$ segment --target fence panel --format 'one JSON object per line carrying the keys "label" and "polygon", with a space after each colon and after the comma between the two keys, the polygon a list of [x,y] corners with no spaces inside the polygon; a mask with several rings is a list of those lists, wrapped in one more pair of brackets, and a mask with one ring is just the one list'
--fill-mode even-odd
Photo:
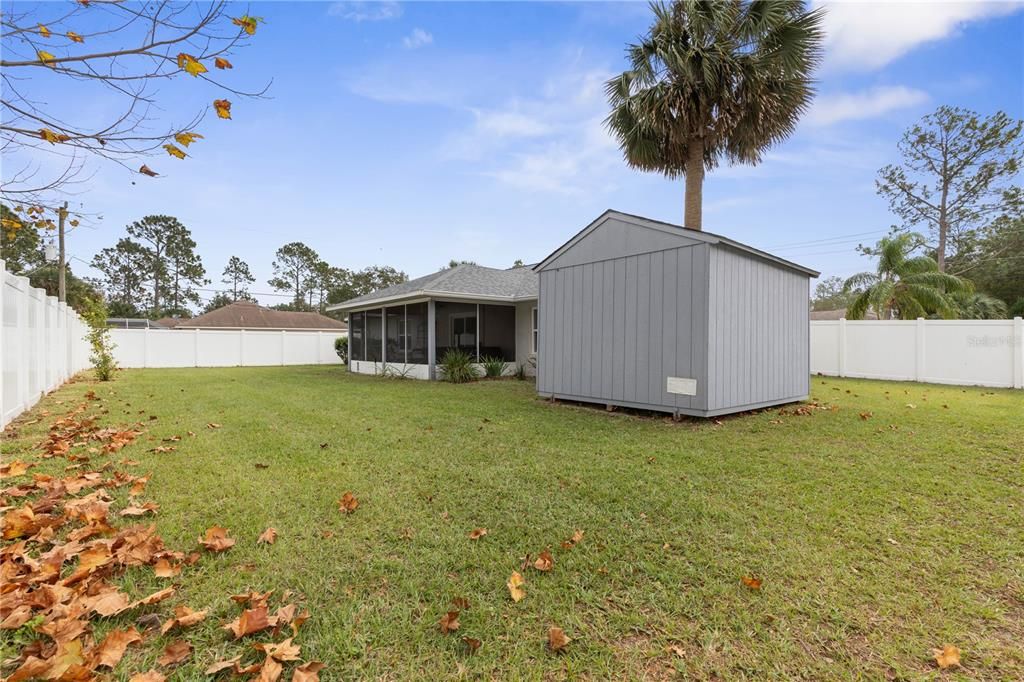
{"label": "fence panel", "polygon": [[89,366],[85,324],[73,309],[45,294],[44,290],[31,287],[27,278],[7,273],[5,261],[0,260],[0,362],[2,369],[0,380],[0,427],[5,426],[17,416],[34,405],[43,394],[58,387],[74,374]]}
{"label": "fence panel", "polygon": [[346,336],[345,332],[281,331],[189,329],[168,330],[150,329],[111,329],[111,338],[115,345],[114,354],[119,367],[129,368],[208,367],[239,366],[267,366],[321,364],[340,364],[340,359],[335,352],[333,345],[336,338]]}
{"label": "fence panel", "polygon": [[918,381],[932,383],[1024,388],[1024,323],[1020,317],[1009,320],[959,320],[811,321],[811,373],[862,378]]}

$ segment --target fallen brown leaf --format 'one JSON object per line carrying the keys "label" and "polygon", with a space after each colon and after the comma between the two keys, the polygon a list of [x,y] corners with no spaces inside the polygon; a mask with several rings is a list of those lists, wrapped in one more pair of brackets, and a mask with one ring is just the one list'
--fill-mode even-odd
{"label": "fallen brown leaf", "polygon": [[509,590],[510,596],[514,602],[520,602],[525,596],[526,592],[522,588],[526,581],[519,572],[513,571],[507,582],[507,586]]}
{"label": "fallen brown leaf", "polygon": [[960,651],[958,647],[946,644],[942,649],[933,649],[933,657],[940,669],[946,669],[952,667],[961,667],[960,658]]}
{"label": "fallen brown leaf", "polygon": [[558,627],[550,627],[548,634],[548,645],[550,650],[557,653],[561,651],[567,646],[571,639],[565,635],[564,631]]}
{"label": "fallen brown leaf", "polygon": [[742,584],[753,590],[760,590],[763,581],[759,578],[743,575],[741,579]]}
{"label": "fallen brown leaf", "polygon": [[487,535],[488,531],[486,528],[481,527],[471,530],[468,536],[471,540],[477,540],[482,537]]}
{"label": "fallen brown leaf", "polygon": [[533,565],[537,570],[545,572],[552,570],[553,566],[553,558],[549,550],[545,549],[539,555]]}
{"label": "fallen brown leaf", "polygon": [[461,626],[458,620],[459,615],[459,611],[449,611],[440,619],[439,624],[440,629],[443,634],[447,634],[456,630]]}
{"label": "fallen brown leaf", "polygon": [[317,661],[311,661],[295,668],[292,675],[291,682],[319,682],[319,671],[324,668],[324,664]]}
{"label": "fallen brown leaf", "polygon": [[350,492],[345,492],[339,502],[339,511],[346,514],[353,513],[359,505],[359,503],[355,496]]}
{"label": "fallen brown leaf", "polygon": [[93,653],[94,666],[104,666],[113,668],[120,662],[127,648],[130,644],[142,641],[141,634],[132,626],[126,630],[117,629],[109,631],[104,639]]}
{"label": "fallen brown leaf", "polygon": [[228,531],[224,528],[217,526],[213,526],[206,530],[205,537],[198,538],[198,542],[204,546],[207,550],[217,552],[225,551],[230,548],[235,544],[235,540],[227,536]]}
{"label": "fallen brown leaf", "polygon": [[257,543],[274,544],[275,540],[276,542],[277,533],[276,529],[272,527],[268,527],[257,539]]}
{"label": "fallen brown leaf", "polygon": [[163,666],[168,666],[175,665],[182,662],[190,656],[192,652],[192,645],[188,642],[184,640],[175,640],[166,646],[162,655],[157,659],[157,663]]}

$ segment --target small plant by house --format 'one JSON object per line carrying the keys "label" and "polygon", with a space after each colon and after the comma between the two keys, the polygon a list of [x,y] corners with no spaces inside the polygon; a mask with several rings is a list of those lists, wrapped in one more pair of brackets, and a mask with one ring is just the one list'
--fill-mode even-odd
{"label": "small plant by house", "polygon": [[457,349],[449,349],[441,359],[440,367],[444,380],[453,383],[465,383],[478,379],[479,375],[472,356],[465,352]]}
{"label": "small plant by house", "polygon": [[337,337],[334,342],[334,348],[336,353],[344,364],[348,364],[349,345],[349,341],[347,337]]}
{"label": "small plant by house", "polygon": [[490,378],[500,378],[504,371],[505,363],[504,358],[492,356],[486,356],[481,358],[481,363],[483,367],[485,377]]}

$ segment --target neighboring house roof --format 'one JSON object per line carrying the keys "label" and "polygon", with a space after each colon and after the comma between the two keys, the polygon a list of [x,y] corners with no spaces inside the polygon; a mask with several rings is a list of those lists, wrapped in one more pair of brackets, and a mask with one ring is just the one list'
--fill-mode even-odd
{"label": "neighboring house roof", "polygon": [[303,329],[308,330],[343,330],[348,329],[344,322],[313,312],[298,312],[274,310],[248,301],[238,301],[194,318],[180,321],[176,328],[181,329],[210,328],[225,328],[267,330]]}
{"label": "neighboring house roof", "polygon": [[[846,308],[839,309],[819,311],[810,311],[810,320],[837,320],[846,318]],[[863,319],[868,320],[873,320],[878,318],[873,311],[868,310]]]}
{"label": "neighboring house roof", "polygon": [[386,288],[330,306],[327,310],[351,310],[379,302],[422,297],[450,297],[511,302],[536,299],[538,295],[538,276],[529,266],[501,269],[486,267],[473,264],[462,264]]}
{"label": "neighboring house roof", "polygon": [[761,259],[773,262],[814,277],[819,277],[819,272],[725,237],[704,231],[686,228],[680,225],[650,219],[614,210],[609,208],[597,218],[534,267],[538,271],[545,269],[549,264],[609,219],[617,219],[631,224],[713,244],[722,244]]}
{"label": "neighboring house roof", "polygon": [[189,318],[173,317],[164,317],[156,320],[156,324],[166,328],[174,328],[180,324],[189,320]]}

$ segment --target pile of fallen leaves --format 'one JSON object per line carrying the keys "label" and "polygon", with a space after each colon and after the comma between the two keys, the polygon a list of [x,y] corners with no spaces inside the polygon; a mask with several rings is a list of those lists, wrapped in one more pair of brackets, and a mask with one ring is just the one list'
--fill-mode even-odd
{"label": "pile of fallen leaves", "polygon": [[[119,665],[129,646],[143,645],[149,639],[186,629],[205,620],[208,612],[180,604],[162,618],[154,608],[177,593],[173,585],[134,600],[114,582],[129,570],[151,570],[157,579],[175,578],[202,558],[199,552],[184,553],[167,548],[152,524],[117,526],[115,520],[155,513],[159,507],[155,502],[138,502],[150,478],[117,469],[139,463],[125,458],[116,464],[110,458],[144,433],[141,423],[132,428],[103,428],[87,413],[91,402],[100,401],[91,390],[83,402],[55,420],[40,447],[42,459],[61,457],[69,462],[63,477],[30,472],[37,464],[16,460],[0,465],[0,479],[24,479],[0,490],[3,542],[0,546],[0,629],[16,631],[12,640],[19,649],[17,657],[0,662],[9,682],[34,679],[80,681],[97,679]],[[298,613],[297,605],[282,603],[272,615],[268,610],[271,593],[238,595],[231,598],[243,606],[242,615],[223,626],[234,640],[258,633],[276,640],[285,629],[291,634],[284,640],[254,644],[262,659],[243,667],[243,654],[210,666],[209,675],[229,668],[237,674],[256,674],[267,682],[279,680],[286,664],[300,660],[300,647],[292,642],[309,612]],[[169,669],[191,658],[194,647],[183,637],[166,646],[156,663]],[[93,636],[93,621],[129,613],[138,616],[134,626],[110,629],[101,640]],[[209,551],[225,551],[235,543],[224,529],[214,526],[198,542]],[[322,664],[314,661],[295,666],[291,676],[294,682],[316,681]],[[110,491],[127,487],[129,504],[116,512]],[[159,669],[133,675],[132,682],[158,682],[166,678]],[[108,459],[98,467],[92,460],[104,457]]]}

